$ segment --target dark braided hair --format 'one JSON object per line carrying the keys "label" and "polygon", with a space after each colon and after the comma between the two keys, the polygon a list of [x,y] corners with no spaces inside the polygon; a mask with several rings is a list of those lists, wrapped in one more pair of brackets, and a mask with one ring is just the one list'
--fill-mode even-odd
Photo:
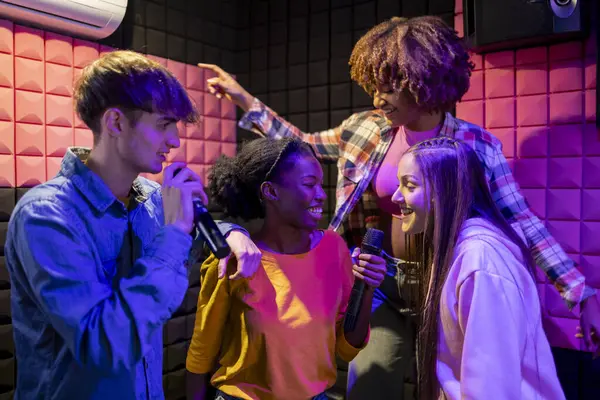
{"label": "dark braided hair", "polygon": [[217,160],[208,177],[209,181],[208,190],[212,202],[224,209],[226,215],[235,218],[240,218],[247,221],[259,218],[264,218],[264,208],[261,200],[260,187],[264,181],[279,182],[283,172],[292,168],[298,156],[316,156],[312,148],[297,138],[286,138],[279,140],[264,138],[260,138],[246,143],[235,157],[222,156]]}

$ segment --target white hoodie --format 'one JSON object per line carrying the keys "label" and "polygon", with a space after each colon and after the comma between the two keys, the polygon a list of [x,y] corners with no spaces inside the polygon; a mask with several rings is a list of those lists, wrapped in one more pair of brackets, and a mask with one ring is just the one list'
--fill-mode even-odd
{"label": "white hoodie", "polygon": [[440,397],[449,399],[506,400],[531,399],[566,399],[559,383],[550,347],[542,326],[540,303],[534,279],[524,264],[520,249],[497,228],[489,222],[480,218],[472,218],[465,222],[461,230],[447,279],[443,287],[441,300],[437,368],[437,376],[443,392]]}

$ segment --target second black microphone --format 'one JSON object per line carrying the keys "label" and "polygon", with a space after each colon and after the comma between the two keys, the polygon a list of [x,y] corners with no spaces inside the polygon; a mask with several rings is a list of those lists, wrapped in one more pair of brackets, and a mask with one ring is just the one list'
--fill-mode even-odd
{"label": "second black microphone", "polygon": [[[357,280],[354,285],[353,288],[344,322],[344,328],[346,332],[350,332],[354,330],[357,322],[360,309],[365,288],[365,282],[361,280]],[[384,234],[380,229],[368,228],[361,245],[361,253],[366,254],[370,254],[379,256],[381,253]]]}

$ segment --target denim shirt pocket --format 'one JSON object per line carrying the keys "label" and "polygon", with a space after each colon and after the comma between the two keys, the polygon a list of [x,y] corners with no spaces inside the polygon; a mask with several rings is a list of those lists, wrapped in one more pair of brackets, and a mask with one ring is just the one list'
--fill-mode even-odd
{"label": "denim shirt pocket", "polygon": [[139,242],[137,244],[141,247],[139,256],[143,256],[146,252],[147,248],[152,244],[156,236],[164,226],[162,214],[162,210],[160,210],[160,216],[157,210],[152,207],[155,206],[146,202],[138,206],[140,207],[131,218],[132,224],[135,228],[134,235]]}

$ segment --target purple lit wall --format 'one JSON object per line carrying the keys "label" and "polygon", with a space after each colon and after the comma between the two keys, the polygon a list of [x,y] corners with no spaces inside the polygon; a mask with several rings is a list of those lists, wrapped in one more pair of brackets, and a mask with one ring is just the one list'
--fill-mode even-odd
{"label": "purple lit wall", "polygon": [[[600,288],[600,136],[595,125],[596,115],[596,42],[594,33],[589,40],[511,51],[496,52],[474,57],[477,67],[472,77],[470,90],[457,107],[457,116],[485,127],[502,141],[505,155],[511,164],[514,174],[533,210],[576,263],[593,287]],[[584,341],[574,338],[578,322],[579,308],[569,311],[556,291],[541,272],[538,277],[540,295],[544,308],[544,325],[552,346],[585,350]],[[455,10],[455,28],[461,33],[463,28],[462,0],[457,0]]]}

